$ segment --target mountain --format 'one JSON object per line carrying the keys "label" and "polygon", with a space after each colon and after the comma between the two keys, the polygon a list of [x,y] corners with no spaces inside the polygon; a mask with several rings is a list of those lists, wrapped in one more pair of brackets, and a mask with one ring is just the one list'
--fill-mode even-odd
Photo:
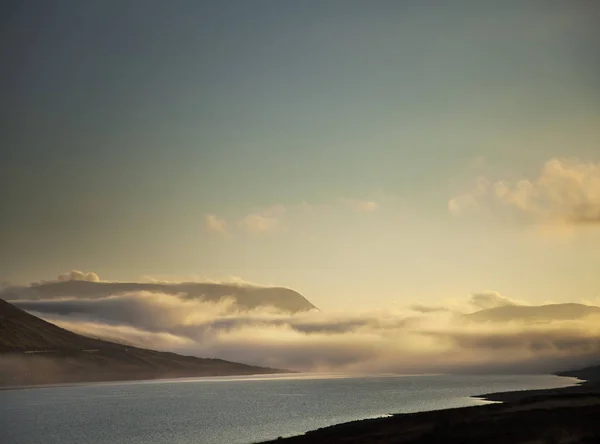
{"label": "mountain", "polygon": [[[91,282],[87,281],[70,280],[66,281],[49,282],[25,287],[8,287],[0,292],[0,298],[12,301],[19,305],[19,299],[36,300],[72,297],[77,298],[100,298],[115,294],[133,292],[159,292],[169,294],[184,294],[187,299],[197,299],[212,302],[217,302],[227,297],[233,298],[237,306],[244,309],[252,309],[263,306],[273,307],[286,312],[293,313],[308,311],[317,308],[296,291],[287,288],[277,287],[262,287],[209,283],[178,283],[172,284],[156,283]],[[35,310],[34,306],[27,309]]]}
{"label": "mountain", "polygon": [[286,372],[282,370],[252,366],[218,359],[200,358],[132,347],[82,336],[61,328],[34,316],[0,299],[0,386],[33,384],[65,383],[99,381],[187,377],[261,374]]}
{"label": "mountain", "polygon": [[563,304],[554,304],[538,306],[519,306],[515,305],[505,306],[482,310],[465,316],[468,320],[479,322],[506,322],[510,321],[527,322],[546,322],[564,320],[575,320],[594,315],[600,316],[600,307],[586,305],[573,303],[565,303]]}

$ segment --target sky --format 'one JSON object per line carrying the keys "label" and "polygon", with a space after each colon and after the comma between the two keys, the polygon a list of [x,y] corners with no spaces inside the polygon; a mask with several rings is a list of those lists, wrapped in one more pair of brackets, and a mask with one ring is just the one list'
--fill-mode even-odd
{"label": "sky", "polygon": [[4,125],[0,135],[0,280],[20,284],[52,278],[76,268],[114,281],[232,279],[294,288],[320,308],[390,306],[446,300],[491,290],[527,302],[597,301],[600,296],[600,66],[600,8],[594,1],[260,1],[164,1],[142,0],[92,2],[35,0],[3,3],[1,34],[0,112]]}

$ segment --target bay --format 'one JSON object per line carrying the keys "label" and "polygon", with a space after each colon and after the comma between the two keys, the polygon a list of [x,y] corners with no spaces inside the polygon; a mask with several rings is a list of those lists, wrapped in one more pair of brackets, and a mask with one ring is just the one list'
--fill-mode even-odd
{"label": "bay", "polygon": [[492,392],[572,386],[578,380],[548,375],[391,375],[358,376],[322,374],[294,374],[242,377],[202,378],[87,384],[83,385],[43,387],[0,391],[0,443],[21,444],[163,444],[213,444],[222,443],[245,444],[303,433],[309,430],[344,422],[393,414],[451,408],[485,403],[471,396]]}

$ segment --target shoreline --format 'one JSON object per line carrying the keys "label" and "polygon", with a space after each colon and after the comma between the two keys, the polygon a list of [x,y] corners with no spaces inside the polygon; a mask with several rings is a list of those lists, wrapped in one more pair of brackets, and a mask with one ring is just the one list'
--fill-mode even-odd
{"label": "shoreline", "polygon": [[368,419],[345,423],[310,431],[302,435],[262,442],[262,444],[280,443],[295,444],[323,443],[368,444],[431,444],[435,443],[454,444],[478,444],[482,443],[499,444],[563,443],[590,444],[600,442],[600,429],[598,422],[600,411],[600,393],[592,394],[557,396],[539,400],[531,399],[526,402],[516,403],[495,403],[484,405],[414,413],[400,414],[378,419]]}
{"label": "shoreline", "polygon": [[600,442],[600,378],[582,379],[574,371],[555,375],[579,379],[574,385],[568,387],[489,393],[470,397],[487,403],[472,406],[408,413],[398,413],[371,419],[365,419],[332,425],[289,437],[283,437],[255,444],[287,443],[292,444],[323,444],[334,443],[357,444],[420,444],[440,443],[449,444],[512,443],[569,444],[590,444]]}
{"label": "shoreline", "polygon": [[[265,444],[286,442],[290,444],[326,443],[369,444],[419,444],[442,443],[446,444],[493,443],[588,444],[600,442],[600,427],[597,420],[600,416],[600,377],[585,380],[576,371],[555,375],[574,379],[571,386],[557,388],[524,390],[473,395],[467,398],[481,402],[475,405],[409,413],[385,413],[380,416],[335,424],[300,434],[261,442]],[[98,381],[0,387],[0,390],[10,390],[118,383],[150,382],[161,378]],[[197,379],[208,379],[283,376],[270,374],[244,374],[246,375],[206,376]],[[189,379],[185,377],[164,379],[168,380]]]}

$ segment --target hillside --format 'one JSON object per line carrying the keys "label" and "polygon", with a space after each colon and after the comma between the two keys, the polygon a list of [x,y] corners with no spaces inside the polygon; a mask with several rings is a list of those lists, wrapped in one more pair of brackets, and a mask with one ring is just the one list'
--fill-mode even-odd
{"label": "hillside", "polygon": [[574,377],[594,383],[600,387],[600,365],[587,367],[579,370],[566,371],[558,373],[559,376]]}
{"label": "hillside", "polygon": [[0,299],[0,386],[32,384],[64,383],[98,381],[211,376],[281,373],[281,370],[253,366],[216,359],[207,359],[131,347],[78,335],[40,319]]}
{"label": "hillside", "polygon": [[506,322],[510,321],[525,322],[545,322],[565,320],[575,320],[594,315],[600,316],[600,307],[586,305],[573,303],[567,303],[563,304],[553,304],[538,306],[503,306],[489,309],[485,309],[465,316],[467,320],[479,322]]}
{"label": "hillside", "polygon": [[[186,298],[217,302],[227,297],[233,298],[237,306],[244,309],[252,309],[263,306],[273,307],[291,313],[307,311],[317,308],[296,291],[287,288],[277,287],[262,287],[209,283],[177,283],[173,284],[157,283],[88,282],[84,281],[70,280],[44,283],[27,287],[8,287],[0,292],[0,299],[13,301],[19,306],[19,300],[43,300],[69,297],[94,299],[116,294],[132,292],[157,292],[169,294],[184,294]],[[35,310],[37,308],[27,306],[28,309]]]}

